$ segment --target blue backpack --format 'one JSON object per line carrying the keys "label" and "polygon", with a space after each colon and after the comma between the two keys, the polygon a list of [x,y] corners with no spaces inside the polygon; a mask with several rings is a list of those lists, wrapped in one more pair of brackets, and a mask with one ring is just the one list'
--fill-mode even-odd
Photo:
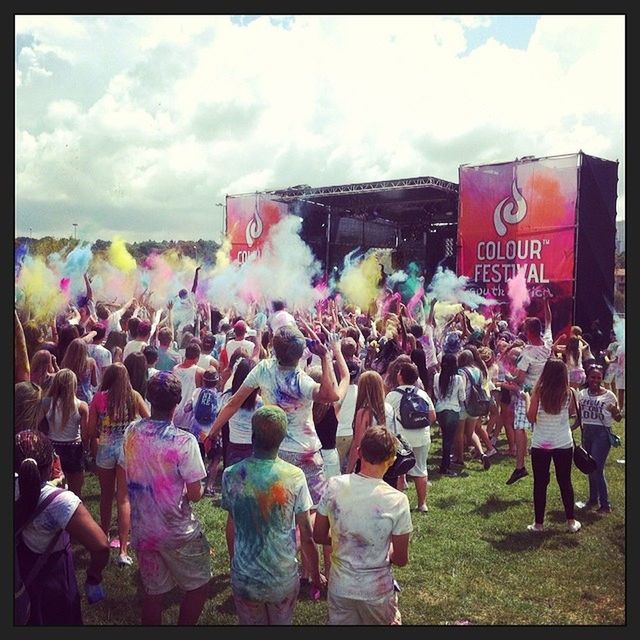
{"label": "blue backpack", "polygon": [[215,389],[204,387],[199,394],[198,399],[194,408],[194,420],[201,425],[211,425],[215,420],[218,410],[218,402],[217,393]]}

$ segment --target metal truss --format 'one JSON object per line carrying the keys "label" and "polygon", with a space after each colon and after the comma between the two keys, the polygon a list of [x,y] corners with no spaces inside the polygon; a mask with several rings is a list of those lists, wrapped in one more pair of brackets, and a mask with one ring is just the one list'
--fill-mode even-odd
{"label": "metal truss", "polygon": [[313,188],[307,185],[299,185],[285,189],[263,192],[267,194],[275,196],[280,200],[287,201],[298,199],[302,196],[324,196],[358,194],[378,192],[384,192],[423,187],[434,187],[453,194],[458,194],[458,185],[442,179],[426,176],[393,180],[330,186]]}

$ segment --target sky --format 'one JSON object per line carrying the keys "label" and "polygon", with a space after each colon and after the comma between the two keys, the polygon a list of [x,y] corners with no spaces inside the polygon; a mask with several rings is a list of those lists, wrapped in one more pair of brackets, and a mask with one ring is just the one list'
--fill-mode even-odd
{"label": "sky", "polygon": [[528,155],[542,157],[582,152],[619,163],[617,217],[624,220],[625,17],[621,15],[464,16],[430,15],[271,16],[179,15],[15,15],[15,236],[72,236],[89,241],[122,237],[127,241],[221,239],[225,196],[306,184],[316,187],[429,175],[457,183],[459,165],[507,162]]}

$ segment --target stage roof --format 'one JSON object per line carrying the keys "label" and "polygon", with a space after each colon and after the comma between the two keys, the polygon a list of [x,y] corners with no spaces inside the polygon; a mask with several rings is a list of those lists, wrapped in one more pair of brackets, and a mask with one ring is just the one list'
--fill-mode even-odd
{"label": "stage roof", "polygon": [[268,198],[288,203],[299,202],[328,208],[339,215],[406,226],[421,226],[433,223],[452,223],[457,221],[458,197],[458,184],[437,178],[427,176],[392,180],[319,187],[311,187],[307,185],[298,185],[284,189],[263,192]]}

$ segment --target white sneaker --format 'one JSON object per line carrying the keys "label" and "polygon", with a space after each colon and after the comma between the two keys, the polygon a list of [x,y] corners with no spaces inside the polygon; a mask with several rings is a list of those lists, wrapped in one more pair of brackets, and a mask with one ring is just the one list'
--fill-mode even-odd
{"label": "white sneaker", "polygon": [[117,559],[116,563],[120,566],[131,566],[133,563],[133,559],[128,555],[124,554],[120,554]]}
{"label": "white sneaker", "polygon": [[534,523],[528,525],[527,528],[528,531],[533,532],[539,533],[544,531],[544,530],[543,526],[540,526]]}
{"label": "white sneaker", "polygon": [[568,524],[567,527],[568,531],[573,533],[578,532],[581,528],[581,524],[578,520],[574,520],[572,524]]}
{"label": "white sneaker", "polygon": [[489,457],[494,456],[496,453],[497,455],[497,449],[494,447],[493,446],[490,450],[486,451],[486,455]]}
{"label": "white sneaker", "polygon": [[417,508],[418,513],[419,512],[428,512],[428,508],[427,505],[422,505]]}

